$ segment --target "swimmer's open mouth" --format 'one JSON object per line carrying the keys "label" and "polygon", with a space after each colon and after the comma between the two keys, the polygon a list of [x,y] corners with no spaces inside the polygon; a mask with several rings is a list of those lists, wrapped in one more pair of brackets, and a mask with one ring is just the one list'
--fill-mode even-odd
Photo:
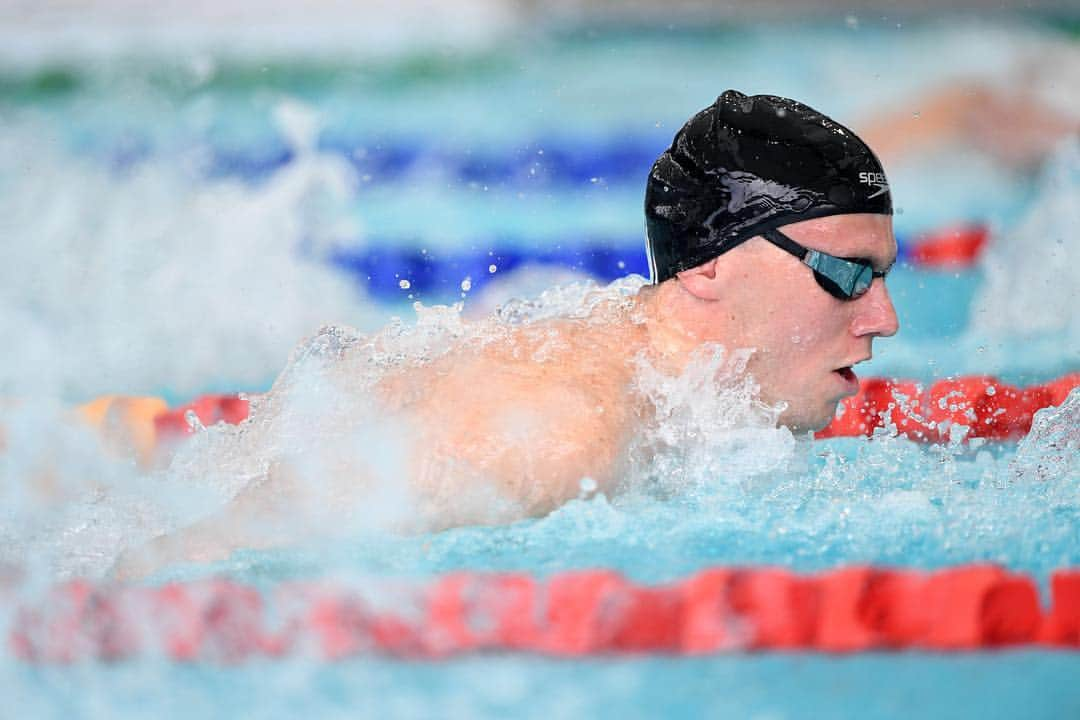
{"label": "swimmer's open mouth", "polygon": [[857,382],[857,377],[850,366],[844,367],[833,371],[839,374],[846,380],[850,382]]}
{"label": "swimmer's open mouth", "polygon": [[857,359],[849,365],[833,370],[833,372],[837,374],[846,382],[858,388],[858,378],[852,368],[855,365],[870,359],[870,356],[865,356]]}

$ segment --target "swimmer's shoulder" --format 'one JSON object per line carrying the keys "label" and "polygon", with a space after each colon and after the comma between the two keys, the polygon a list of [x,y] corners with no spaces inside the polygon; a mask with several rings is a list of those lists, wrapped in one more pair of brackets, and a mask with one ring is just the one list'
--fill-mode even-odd
{"label": "swimmer's shoulder", "polygon": [[558,414],[566,408],[590,408],[606,416],[607,421],[615,421],[633,378],[637,337],[615,328],[573,320],[553,320],[514,330],[489,342],[458,348],[428,363],[403,369],[384,378],[378,388],[380,397],[388,409],[414,411],[434,421],[451,418],[497,416],[505,405],[532,410],[536,414]]}

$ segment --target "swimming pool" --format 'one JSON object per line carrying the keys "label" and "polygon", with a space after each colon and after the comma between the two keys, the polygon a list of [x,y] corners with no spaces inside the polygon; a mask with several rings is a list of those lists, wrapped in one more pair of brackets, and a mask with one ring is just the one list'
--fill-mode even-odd
{"label": "swimming pool", "polygon": [[[465,312],[566,279],[607,278],[641,267],[641,187],[644,170],[682,120],[727,87],[797,96],[837,116],[857,118],[936,81],[941,66],[987,78],[1034,52],[1077,53],[1075,40],[1058,27],[1014,20],[833,22],[670,29],[584,25],[494,31],[451,52],[415,46],[376,58],[338,48],[335,54],[159,49],[8,58],[0,98],[0,215],[10,260],[0,271],[0,329],[12,340],[0,381],[4,423],[2,560],[31,568],[12,592],[32,603],[57,578],[100,575],[125,544],[204,515],[219,505],[259,455],[230,428],[216,428],[189,441],[173,470],[148,473],[100,449],[92,436],[64,420],[67,407],[109,392],[162,395],[175,404],[205,391],[265,391],[297,342],[330,321],[372,332],[396,315],[413,321],[413,303],[465,302]],[[713,565],[777,565],[808,573],[857,562],[931,569],[985,560],[1031,574],[1044,586],[1051,570],[1080,564],[1080,478],[1076,402],[1043,418],[1060,436],[1033,435],[1018,443],[923,446],[887,435],[809,442],[761,424],[743,430],[685,426],[685,451],[656,458],[630,490],[612,498],[587,493],[546,517],[495,527],[469,527],[405,538],[368,528],[347,539],[270,552],[244,551],[218,564],[170,568],[152,580],[193,579],[220,572],[268,590],[287,580],[339,578],[376,584],[398,578],[423,580],[453,570],[518,570],[542,576],[577,568],[611,567],[642,583],[664,583]],[[1080,710],[1075,653],[1028,649],[948,656],[916,652],[835,657],[806,653],[566,660],[498,653],[433,662],[364,657],[331,664],[304,657],[231,666],[174,664],[159,658],[50,668],[0,655],[0,679],[14,713],[34,717],[125,714],[294,716],[661,715],[892,717],[912,714],[1068,717]],[[989,373],[1023,386],[1080,370],[1077,243],[1063,231],[1080,225],[1080,150],[1065,144],[1033,175],[968,151],[909,160],[893,172],[901,240],[962,220],[990,224],[992,245],[975,268],[940,270],[901,266],[890,280],[904,331],[880,346],[868,374],[930,381],[956,374]],[[52,483],[46,493],[27,486],[45,470]],[[853,73],[872,52],[881,71]],[[301,381],[320,371],[293,363]],[[367,280],[376,266],[395,272]]]}

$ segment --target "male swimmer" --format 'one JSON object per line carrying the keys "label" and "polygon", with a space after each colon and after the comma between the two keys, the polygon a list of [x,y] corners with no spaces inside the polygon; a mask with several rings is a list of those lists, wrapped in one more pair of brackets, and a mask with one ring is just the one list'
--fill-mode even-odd
{"label": "male swimmer", "polygon": [[[678,374],[704,345],[753,349],[746,369],[758,384],[762,402],[785,404],[778,421],[798,433],[820,429],[833,417],[838,403],[859,388],[852,366],[871,358],[873,338],[894,335],[899,325],[884,280],[896,257],[889,187],[878,159],[853,132],[813,109],[790,99],[728,91],[686,123],[650,171],[644,200],[651,282],[634,296],[597,305],[586,318],[551,320],[506,329],[502,335],[485,343],[463,343],[431,361],[389,373],[374,391],[388,416],[409,424],[414,440],[407,477],[425,529],[503,521],[546,513],[579,494],[581,478],[589,478],[609,490],[624,471],[629,443],[654,411],[634,380],[642,360],[669,373]],[[264,481],[251,484],[217,515],[122,556],[115,568],[117,578],[141,576],[168,562],[221,559],[238,547],[266,547],[304,540],[286,531],[306,505],[305,483],[287,468],[277,467]],[[363,493],[365,468],[353,468],[333,479],[332,497]]]}

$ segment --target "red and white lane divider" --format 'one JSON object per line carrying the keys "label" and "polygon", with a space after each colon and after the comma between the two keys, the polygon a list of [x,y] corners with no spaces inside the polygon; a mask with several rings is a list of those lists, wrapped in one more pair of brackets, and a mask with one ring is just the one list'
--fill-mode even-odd
{"label": "red and white lane divider", "polygon": [[[819,438],[872,435],[877,428],[895,424],[898,432],[914,440],[933,442],[948,442],[959,427],[964,426],[963,437],[996,440],[1016,440],[1030,431],[1034,413],[1043,408],[1062,404],[1072,389],[1080,385],[1080,373],[1072,373],[1046,383],[1020,388],[1009,385],[989,376],[969,376],[937,381],[927,386],[911,381],[874,378],[863,380],[858,394],[844,402],[842,412],[828,427],[815,435]],[[149,463],[162,447],[167,448],[194,432],[188,418],[196,418],[204,427],[220,422],[236,424],[246,419],[249,412],[248,400],[235,395],[204,395],[185,405],[169,409],[162,399],[113,396],[99,398],[79,408],[80,417],[104,435],[122,435],[125,440],[118,445],[134,447],[141,461]]]}
{"label": "red and white lane divider", "polygon": [[1080,650],[1080,569],[1059,570],[1051,576],[1051,607],[1042,608],[1036,586],[1029,577],[987,565],[971,565],[931,572],[855,567],[802,576],[780,569],[708,569],[671,584],[642,587],[609,570],[567,572],[542,580],[521,574],[454,573],[425,584],[379,583],[365,588],[320,582],[283,585],[264,594],[249,586],[218,579],[148,588],[71,582],[53,587],[46,595],[15,610],[9,638],[15,654],[25,661],[45,664],[159,655],[179,661],[234,662],[251,657],[303,656],[332,660],[370,653],[416,658],[435,658],[476,651],[513,651],[565,656],[626,653],[707,654],[715,652],[797,650],[848,652],[914,649],[957,652],[1026,644]]}
{"label": "red and white lane divider", "polygon": [[894,425],[898,432],[914,440],[933,442],[948,442],[956,428],[966,428],[962,436],[966,438],[985,438],[991,440],[1014,440],[1023,437],[1030,430],[1035,412],[1045,407],[1061,405],[1073,388],[1080,386],[1080,373],[1072,373],[1047,383],[1020,388],[1003,383],[990,376],[970,376],[936,381],[927,387],[913,381],[895,381],[879,378],[862,380],[858,394],[844,401],[840,415],[815,437],[872,435],[877,428]]}
{"label": "red and white lane divider", "polygon": [[[1080,385],[1080,373],[1072,373],[1046,383],[1020,388],[1004,383],[991,376],[968,376],[937,381],[926,387],[919,382],[876,378],[862,380],[858,394],[844,402],[842,415],[816,436],[820,438],[843,436],[872,435],[875,429],[890,423],[911,439],[932,442],[948,441],[954,425],[968,427],[966,436],[1000,440],[1018,439],[1030,430],[1034,413],[1043,408],[1062,404],[1072,389]],[[220,421],[236,424],[247,417],[248,403],[234,396],[208,395],[184,406],[163,412],[153,419],[159,438],[191,433],[186,417],[192,411],[205,426]]]}

